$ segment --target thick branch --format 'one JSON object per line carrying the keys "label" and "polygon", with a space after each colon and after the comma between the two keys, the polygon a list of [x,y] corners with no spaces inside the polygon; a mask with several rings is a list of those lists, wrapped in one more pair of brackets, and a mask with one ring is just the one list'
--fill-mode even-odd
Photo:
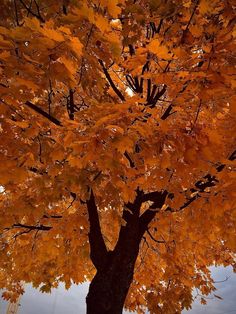
{"label": "thick branch", "polygon": [[90,248],[90,253],[91,259],[94,265],[97,269],[102,269],[106,266],[108,257],[108,253],[102,234],[99,219],[98,210],[95,201],[93,191],[91,188],[90,197],[86,202],[88,211],[90,226],[89,236]]}
{"label": "thick branch", "polygon": [[151,104],[154,99],[157,88],[157,86],[158,85],[154,84],[149,98],[147,101],[148,101],[148,104]]}
{"label": "thick branch", "polygon": [[[136,196],[133,202],[129,202],[125,204],[123,213],[122,218],[127,224],[121,226],[117,243],[114,250],[114,255],[122,255],[122,251],[126,256],[130,256],[132,260],[138,253],[139,244],[141,239],[139,229],[139,220],[140,210],[142,202],[143,191],[136,189]],[[135,262],[135,260],[132,261]]]}
{"label": "thick branch", "polygon": [[155,216],[158,211],[158,209],[161,209],[165,202],[165,200],[168,194],[168,193],[166,190],[161,192],[157,191],[145,194],[144,195],[142,199],[144,201],[142,202],[151,201],[153,202],[149,209],[144,212],[139,218],[140,230],[142,236],[147,229],[149,224]]}
{"label": "thick branch", "polygon": [[98,60],[101,66],[106,77],[112,88],[119,98],[123,101],[125,101],[125,97],[123,95],[115,85],[112,79],[111,78],[111,77],[102,60],[100,59]]}

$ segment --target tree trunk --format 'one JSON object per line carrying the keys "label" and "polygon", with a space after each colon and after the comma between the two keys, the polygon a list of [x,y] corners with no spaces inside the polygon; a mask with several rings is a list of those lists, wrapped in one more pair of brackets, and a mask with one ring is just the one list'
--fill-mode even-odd
{"label": "tree trunk", "polygon": [[139,243],[141,239],[131,226],[130,230],[133,234],[129,234],[129,238],[125,237],[127,233],[127,227],[122,227],[118,241],[115,250],[109,253],[108,261],[105,261],[104,266],[98,270],[90,285],[88,295],[86,299],[87,305],[87,314],[121,314],[123,308],[126,296],[133,279],[134,267],[139,251]]}
{"label": "tree trunk", "polygon": [[[149,224],[155,216],[157,210],[153,211],[152,208],[161,208],[167,195],[167,191],[159,192],[153,192],[145,194],[139,190],[136,191],[137,195],[133,203],[129,203],[125,204],[122,218],[125,223],[120,229],[118,240],[113,251],[108,251],[105,244],[101,230],[98,211],[93,192],[91,189],[90,198],[86,201],[88,210],[90,225],[89,239],[90,245],[90,256],[93,263],[97,270],[97,272],[90,285],[88,294],[86,299],[87,307],[87,314],[121,314],[128,291],[133,279],[134,269],[135,264],[139,251],[139,246],[142,238]],[[142,203],[149,200],[153,202],[150,208],[140,215],[140,208]]]}
{"label": "tree trunk", "polygon": [[127,222],[127,225],[121,227],[118,240],[113,251],[108,252],[100,263],[96,263],[97,272],[90,285],[89,292],[87,298],[87,314],[121,314],[130,285],[132,283],[135,263],[139,252],[139,247],[142,237],[142,233],[141,233],[138,219],[138,215],[131,214],[126,211],[123,217]]}
{"label": "tree trunk", "polygon": [[129,289],[131,283],[133,279],[134,266],[137,255],[134,256],[132,261],[124,260],[120,263],[119,262],[120,258],[115,259],[108,268],[109,269],[98,270],[90,285],[88,295],[86,299],[87,305],[87,314],[121,314],[124,305],[125,299]]}

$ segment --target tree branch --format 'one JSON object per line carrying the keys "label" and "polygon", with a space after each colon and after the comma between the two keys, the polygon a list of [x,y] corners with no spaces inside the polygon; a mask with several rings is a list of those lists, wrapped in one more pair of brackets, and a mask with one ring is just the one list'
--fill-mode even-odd
{"label": "tree branch", "polygon": [[54,117],[53,117],[43,110],[34,104],[28,101],[27,100],[25,104],[32,109],[43,116],[56,125],[61,126],[62,126],[62,124],[59,120]]}
{"label": "tree branch", "polygon": [[31,8],[26,5],[23,0],[19,0],[20,2],[23,6],[30,14],[39,19],[39,21],[43,22],[43,23],[45,22],[40,13],[38,5],[36,1],[33,2],[35,3],[38,13],[39,14],[34,13],[31,9]]}
{"label": "tree branch", "polygon": [[103,269],[107,264],[108,257],[108,253],[102,234],[99,219],[98,210],[95,201],[95,200],[92,188],[90,191],[90,196],[88,200],[86,201],[89,218],[90,226],[89,234],[90,252],[90,256],[92,261],[94,265],[97,269]]}
{"label": "tree branch", "polygon": [[126,75],[126,80],[129,86],[132,90],[133,92],[137,92],[135,82],[131,75],[129,74]]}
{"label": "tree branch", "polygon": [[161,240],[157,240],[152,236],[151,232],[147,229],[147,232],[151,239],[155,242],[159,244],[161,243],[165,243],[165,241]]}
{"label": "tree branch", "polygon": [[17,3],[16,5],[16,0],[14,0],[14,6],[15,14],[16,22],[17,26],[20,26],[18,14]]}
{"label": "tree branch", "polygon": [[70,120],[74,120],[75,107],[74,100],[74,92],[71,88],[69,91],[69,94],[67,98],[67,109]]}
{"label": "tree branch", "polygon": [[127,151],[125,151],[124,155],[129,162],[131,168],[134,168],[135,166],[135,164],[129,155]]}
{"label": "tree branch", "polygon": [[3,229],[7,231],[12,229],[15,228],[23,228],[27,229],[31,231],[32,230],[38,230],[47,231],[53,228],[51,226],[39,225],[28,225],[17,223],[18,224],[14,224],[10,227],[4,228],[6,229]]}
{"label": "tree branch", "polygon": [[151,108],[155,107],[156,104],[159,99],[163,96],[166,91],[167,87],[167,85],[164,85],[162,89],[159,91],[157,93],[155,97],[151,97],[150,102],[149,100],[148,106],[149,104]]}
{"label": "tree branch", "polygon": [[44,216],[43,214],[43,218],[48,218],[59,219],[63,217],[62,215],[49,215],[45,214]]}
{"label": "tree branch", "polygon": [[26,228],[32,230],[39,230],[46,231],[52,229],[52,227],[50,226],[41,225],[37,226],[28,225],[20,224],[13,224],[13,227],[16,228]]}
{"label": "tree branch", "polygon": [[168,193],[165,189],[164,191],[158,192],[160,191],[151,192],[143,195],[142,200],[144,202],[148,201],[152,201],[153,202],[151,206],[140,216],[139,220],[140,230],[140,234],[141,232],[142,236],[147,229],[149,224],[155,216],[159,209],[164,205],[166,197],[167,197]]}
{"label": "tree branch", "polygon": [[121,226],[119,234],[118,240],[114,249],[114,255],[120,255],[122,251],[126,256],[130,255],[131,259],[138,254],[139,246],[142,236],[140,236],[139,227],[139,217],[141,205],[142,203],[143,191],[136,189],[136,195],[135,199],[132,203],[130,202],[126,203],[124,207],[122,218],[127,224]]}
{"label": "tree branch", "polygon": [[31,232],[32,231],[37,231],[35,232],[44,231],[48,231],[52,229],[52,227],[51,226],[47,226],[40,224],[42,225],[28,225],[17,223],[19,224],[14,224],[10,227],[3,229],[6,231],[8,231],[16,228],[17,229],[23,229],[23,230],[15,234],[13,237],[15,240],[20,236],[24,234],[27,234]]}
{"label": "tree branch", "polygon": [[106,77],[112,88],[119,98],[123,101],[125,101],[125,97],[123,95],[115,85],[112,79],[111,78],[111,77],[102,60],[100,59],[98,59],[98,61],[100,64]]}
{"label": "tree branch", "polygon": [[[219,181],[217,180],[216,176],[210,175],[212,174],[207,174],[200,180],[199,180],[195,183],[195,187],[190,189],[190,190],[194,195],[188,199],[187,200],[177,211],[179,211],[187,207],[193,202],[199,198],[200,198],[202,193],[204,193],[206,188],[214,187]],[[216,167],[217,172],[222,172],[226,165],[224,164],[220,164],[220,165]],[[236,149],[228,158],[228,160],[232,161],[236,159]],[[169,211],[173,212],[175,210],[171,209],[173,208],[167,207],[165,211]]]}
{"label": "tree branch", "polygon": [[166,120],[169,116],[175,113],[176,111],[171,112],[173,108],[173,106],[171,105],[169,105],[161,117],[162,120]]}

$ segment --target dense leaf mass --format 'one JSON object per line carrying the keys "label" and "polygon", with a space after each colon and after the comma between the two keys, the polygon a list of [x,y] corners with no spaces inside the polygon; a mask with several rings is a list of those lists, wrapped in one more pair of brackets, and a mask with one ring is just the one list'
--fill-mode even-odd
{"label": "dense leaf mass", "polygon": [[208,269],[210,265],[235,265],[236,241],[235,166],[236,103],[235,58],[235,4],[233,0],[126,0],[13,0],[1,0],[0,5],[0,154],[1,158],[0,179],[0,287],[5,289],[5,298],[14,300],[22,290],[20,281],[29,282],[47,292],[61,281],[68,287],[73,283],[79,283],[94,278],[96,263],[90,257],[88,201],[94,195],[106,249],[111,252],[116,245],[120,229],[128,224],[127,215],[135,215],[134,208],[138,204],[140,225],[143,231],[133,279],[126,301],[126,308],[142,313],[146,307],[152,313],[180,313],[182,309],[191,307],[193,287],[197,289],[202,298],[215,289]]}

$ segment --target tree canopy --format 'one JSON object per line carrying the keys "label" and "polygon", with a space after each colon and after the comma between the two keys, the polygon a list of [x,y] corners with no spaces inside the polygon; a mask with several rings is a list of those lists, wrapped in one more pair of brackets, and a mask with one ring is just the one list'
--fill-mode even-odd
{"label": "tree canopy", "polygon": [[[20,281],[29,282],[47,293],[61,281],[68,289],[71,284],[93,280],[104,250],[111,253],[119,242],[120,232],[128,226],[130,217],[136,216],[139,228],[139,253],[135,264],[134,275],[125,304],[128,309],[142,313],[146,307],[152,313],[180,313],[182,309],[191,307],[193,288],[197,288],[201,301],[205,303],[204,296],[215,290],[208,266],[213,265],[235,265],[236,242],[235,165],[236,104],[235,55],[235,4],[233,0],[169,0],[165,1],[153,0],[32,0],[2,0],[0,4],[0,153],[1,157],[0,178],[0,288],[5,288],[4,297],[13,300],[22,292]],[[91,207],[98,216],[92,217]]]}

